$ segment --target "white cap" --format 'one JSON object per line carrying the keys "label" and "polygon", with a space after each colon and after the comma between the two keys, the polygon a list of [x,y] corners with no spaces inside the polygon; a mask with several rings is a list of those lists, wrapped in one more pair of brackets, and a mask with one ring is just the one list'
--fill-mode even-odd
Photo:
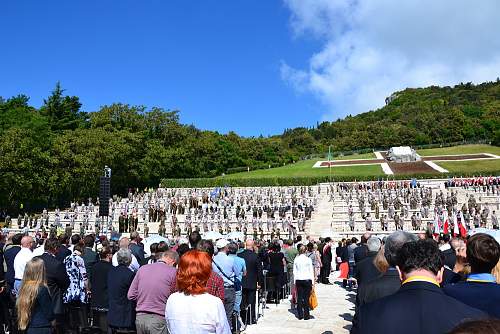
{"label": "white cap", "polygon": [[221,249],[225,247],[229,244],[228,240],[224,239],[220,239],[218,240],[217,240],[216,244],[216,248]]}

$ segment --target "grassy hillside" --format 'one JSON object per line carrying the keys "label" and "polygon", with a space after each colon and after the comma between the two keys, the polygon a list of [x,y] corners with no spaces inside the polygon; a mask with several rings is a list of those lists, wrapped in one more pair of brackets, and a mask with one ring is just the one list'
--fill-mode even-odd
{"label": "grassy hillside", "polygon": [[483,153],[488,153],[498,155],[500,156],[500,147],[496,146],[488,145],[482,144],[484,145],[465,145],[448,147],[428,149],[418,150],[417,152],[422,156],[450,155],[470,154]]}

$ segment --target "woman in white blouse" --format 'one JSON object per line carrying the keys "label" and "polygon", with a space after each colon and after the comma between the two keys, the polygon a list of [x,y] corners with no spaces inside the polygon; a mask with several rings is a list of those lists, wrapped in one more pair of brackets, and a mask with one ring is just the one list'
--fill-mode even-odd
{"label": "woman in white blouse", "polygon": [[222,301],[218,298],[211,295],[206,292],[206,285],[212,271],[211,258],[206,252],[193,250],[184,254],[180,259],[176,278],[178,291],[170,295],[167,301],[165,313],[169,334],[231,334],[230,328]]}
{"label": "woman in white blouse", "polygon": [[309,320],[310,318],[309,298],[313,287],[315,274],[314,273],[314,268],[311,259],[305,255],[306,251],[306,247],[302,244],[299,248],[299,255],[295,258],[293,266],[293,273],[297,294],[297,308],[298,318],[301,319]]}

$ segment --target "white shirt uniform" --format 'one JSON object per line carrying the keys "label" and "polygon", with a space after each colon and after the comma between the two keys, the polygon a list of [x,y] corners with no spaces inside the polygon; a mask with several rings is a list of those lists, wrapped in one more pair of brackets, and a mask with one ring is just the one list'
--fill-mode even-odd
{"label": "white shirt uniform", "polygon": [[28,248],[25,248],[23,246],[16,256],[14,260],[15,279],[22,280],[27,262],[29,262],[34,256],[32,251]]}

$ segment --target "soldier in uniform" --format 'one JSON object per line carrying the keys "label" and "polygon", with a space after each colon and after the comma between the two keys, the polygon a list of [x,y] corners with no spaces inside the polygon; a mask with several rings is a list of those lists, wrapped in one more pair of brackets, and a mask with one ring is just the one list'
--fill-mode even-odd
{"label": "soldier in uniform", "polygon": [[417,222],[415,213],[414,211],[411,217],[411,223],[413,230],[417,230]]}
{"label": "soldier in uniform", "polygon": [[372,218],[370,214],[371,213],[367,213],[367,215],[365,217],[365,223],[366,231],[372,231]]}
{"label": "soldier in uniform", "polygon": [[158,231],[158,234],[163,237],[165,237],[166,232],[166,228],[164,223],[160,223]]}
{"label": "soldier in uniform", "polygon": [[388,225],[387,214],[386,216],[385,214],[381,216],[380,219],[381,228],[383,231],[387,231],[388,229]]}
{"label": "soldier in uniform", "polygon": [[394,220],[396,228],[396,230],[403,229],[403,225],[400,217],[398,213],[396,212],[394,215]]}
{"label": "soldier in uniform", "polygon": [[144,238],[150,237],[149,236],[149,228],[146,222],[144,224]]}

